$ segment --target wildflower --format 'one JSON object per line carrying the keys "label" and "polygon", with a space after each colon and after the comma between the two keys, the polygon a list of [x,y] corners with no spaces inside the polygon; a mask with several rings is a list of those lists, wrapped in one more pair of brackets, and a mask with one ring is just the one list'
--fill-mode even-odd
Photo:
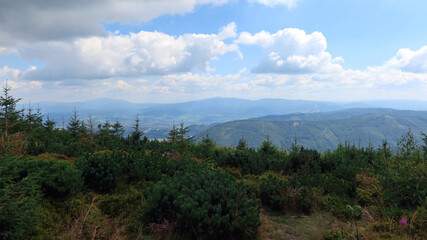
{"label": "wildflower", "polygon": [[400,222],[400,225],[405,226],[407,225],[407,221],[406,217],[404,217],[400,220],[399,224]]}

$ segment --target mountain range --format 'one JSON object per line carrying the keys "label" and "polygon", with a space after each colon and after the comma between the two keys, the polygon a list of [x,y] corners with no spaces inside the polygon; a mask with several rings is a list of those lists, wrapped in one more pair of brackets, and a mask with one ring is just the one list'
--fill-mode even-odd
{"label": "mountain range", "polygon": [[[87,101],[67,103],[51,102],[40,102],[38,105],[45,117],[49,117],[57,122],[57,127],[65,126],[75,110],[80,119],[88,119],[90,115],[98,123],[120,121],[127,131],[131,129],[137,117],[141,120],[141,125],[147,137],[152,138],[162,138],[166,137],[172,125],[184,122],[186,126],[190,126],[190,135],[200,135],[207,130],[213,134],[213,128],[238,120],[244,120],[254,122],[265,122],[269,124],[273,122],[297,120],[304,122],[301,126],[308,125],[303,121],[335,121],[370,113],[378,113],[378,108],[389,108],[411,110],[427,110],[427,101],[405,100],[399,100],[360,102],[332,102],[297,100],[273,99],[248,100],[233,98],[212,98],[188,102],[159,104],[153,103],[135,103],[105,98]],[[234,144],[234,142],[218,139],[218,143],[225,144]],[[288,144],[282,140],[274,143],[285,146]],[[265,139],[266,132],[256,135],[262,139]],[[268,134],[272,139],[274,130],[270,129]],[[20,104],[20,108],[28,108],[28,104]],[[258,141],[251,141],[252,146],[256,146]],[[349,112],[344,109],[354,109]],[[242,136],[241,129],[238,138]],[[390,109],[384,111],[394,111]],[[243,134],[248,136],[252,134]]]}

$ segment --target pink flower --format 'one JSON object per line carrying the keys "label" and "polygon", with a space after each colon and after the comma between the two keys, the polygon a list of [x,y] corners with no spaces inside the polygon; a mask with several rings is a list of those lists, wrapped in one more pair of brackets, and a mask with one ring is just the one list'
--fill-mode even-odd
{"label": "pink flower", "polygon": [[407,225],[407,220],[404,216],[400,221],[400,223],[399,221],[400,225],[405,226]]}

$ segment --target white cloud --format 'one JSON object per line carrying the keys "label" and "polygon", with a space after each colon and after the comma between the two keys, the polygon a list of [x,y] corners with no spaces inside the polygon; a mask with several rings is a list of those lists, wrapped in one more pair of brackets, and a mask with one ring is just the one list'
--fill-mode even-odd
{"label": "white cloud", "polygon": [[192,12],[196,5],[207,4],[212,4],[217,5],[226,3],[229,0],[90,0],[59,1],[41,0],[37,1],[19,0],[2,1],[0,11],[0,46],[13,45],[17,42],[22,41],[30,42],[48,40],[59,40],[72,38],[107,35],[102,24],[103,23],[112,23],[117,22],[135,24],[145,22],[165,14],[180,14]]}
{"label": "white cloud", "polygon": [[7,55],[10,51],[10,49],[4,47],[0,47],[0,56]]}
{"label": "white cloud", "polygon": [[43,100],[64,99],[68,101],[78,101],[108,96],[114,98],[138,102],[175,102],[219,96],[223,97],[256,98],[278,98],[335,101],[354,101],[404,98],[409,99],[420,99],[427,100],[425,93],[427,89],[427,74],[411,73],[379,66],[369,68],[363,71],[350,69],[332,72],[294,75],[286,74],[247,74],[244,69],[236,73],[226,75],[206,73],[200,74],[188,72],[179,74],[171,74],[147,79],[129,78],[117,79],[113,78],[103,79],[96,79],[92,81],[52,81],[48,82],[16,80],[11,82],[16,83],[13,87],[13,96],[23,97],[34,102]]}
{"label": "white cloud", "polygon": [[224,39],[231,38],[235,38],[237,35],[236,23],[232,22],[231,23],[221,28],[219,33],[218,35],[219,39],[223,40]]}
{"label": "white cloud", "polygon": [[272,7],[274,6],[281,5],[288,6],[286,7],[291,8],[296,7],[298,2],[302,0],[249,0],[249,2],[257,2],[257,3]]}
{"label": "white cloud", "polygon": [[385,64],[385,66],[398,68],[405,72],[422,73],[427,73],[427,45],[418,50],[414,51],[405,48],[398,51],[395,57],[394,57]]}
{"label": "white cloud", "polygon": [[133,86],[125,81],[123,80],[119,80],[118,82],[117,80],[116,86],[118,89],[123,90],[129,90],[133,88]]}
{"label": "white cloud", "polygon": [[[134,77],[142,75],[165,74],[190,71],[195,68],[209,71],[209,62],[230,51],[238,51],[237,44],[225,44],[217,34],[185,34],[177,37],[158,32],[141,31],[127,35],[112,35],[105,37],[94,37],[77,39],[71,42],[57,41],[42,42],[34,44],[21,45],[17,54],[26,59],[36,59],[45,63],[45,67],[28,72],[24,75],[26,79],[47,80],[76,79],[97,79],[117,76]],[[232,24],[223,29],[229,29]]]}
{"label": "white cloud", "polygon": [[294,28],[282,29],[276,33],[271,34],[265,31],[260,32],[253,35],[246,32],[241,33],[239,37],[235,42],[241,44],[258,45],[264,48],[268,55],[260,61],[259,65],[251,71],[258,73],[272,73],[295,74],[305,74],[310,73],[336,71],[341,69],[339,63],[343,58],[332,58],[330,53],[326,51],[327,44],[325,38],[322,33],[318,32],[307,34],[302,30]]}
{"label": "white cloud", "polygon": [[22,74],[22,71],[18,69],[7,67],[9,66],[5,66],[2,68],[0,68],[0,77],[4,77],[8,78],[17,79],[21,78]]}
{"label": "white cloud", "polygon": [[[12,92],[12,95],[17,98],[19,98],[26,95],[27,97],[30,93],[30,96],[33,92],[37,91],[39,91],[42,89],[43,85],[41,82],[37,81],[32,81],[12,80],[7,80],[7,85],[11,88]],[[3,87],[4,86],[6,85],[6,80],[1,83]]]}
{"label": "white cloud", "polygon": [[158,81],[153,84],[153,86],[158,86],[167,87],[169,92],[183,92],[190,93],[199,92],[203,93],[210,92],[210,93],[215,92],[218,94],[228,91],[233,90],[235,81],[239,80],[241,74],[241,70],[236,74],[221,75],[203,74],[194,74],[190,72],[182,74],[178,74],[168,75],[163,77]]}

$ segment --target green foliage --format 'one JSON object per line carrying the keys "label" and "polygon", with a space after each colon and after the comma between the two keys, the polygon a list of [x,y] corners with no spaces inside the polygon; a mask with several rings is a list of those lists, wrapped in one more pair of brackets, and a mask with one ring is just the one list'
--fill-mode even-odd
{"label": "green foliage", "polygon": [[290,154],[290,169],[287,171],[294,172],[302,171],[309,172],[316,172],[317,170],[317,166],[319,162],[320,158],[320,154],[315,150],[308,150],[303,147],[294,146],[291,151]]}
{"label": "green foliage", "polygon": [[385,201],[391,205],[395,205],[401,208],[412,208],[425,202],[427,194],[427,165],[425,161],[418,163],[412,159],[408,159],[408,161],[400,161],[395,163],[386,176],[383,181],[383,186],[386,190],[384,194]]}
{"label": "green foliage", "polygon": [[83,185],[83,181],[82,174],[81,170],[77,169],[73,167],[67,162],[52,162],[47,163],[41,170],[37,172],[37,177],[40,182],[43,192],[48,196],[55,198],[65,198],[71,195],[78,193],[81,189]]}
{"label": "green foliage", "polygon": [[195,155],[200,158],[207,159],[211,158],[213,156],[215,149],[216,145],[214,141],[211,138],[210,139],[208,134],[206,134],[206,135],[196,146],[196,153]]}
{"label": "green foliage", "polygon": [[382,198],[382,189],[377,179],[366,175],[358,174],[356,176],[357,185],[358,185],[356,189],[356,196],[358,203],[362,205],[362,206],[374,204],[380,204],[382,201],[381,196]]}
{"label": "green foliage", "polygon": [[21,114],[24,110],[16,110],[17,103],[21,100],[20,98],[16,99],[10,95],[11,87],[8,86],[6,81],[6,84],[3,88],[3,96],[0,97],[0,128],[6,136],[11,133],[15,133],[19,131],[23,122]]}
{"label": "green foliage", "polygon": [[107,192],[111,191],[115,189],[119,181],[120,176],[122,172],[122,166],[120,162],[122,158],[122,155],[119,151],[114,153],[110,153],[94,154],[84,156],[80,158],[77,162],[77,167],[81,170],[85,185],[92,189],[96,191],[103,192]]}
{"label": "green foliage", "polygon": [[38,184],[34,181],[32,176],[21,177],[19,172],[22,166],[22,162],[16,159],[3,157],[0,160],[0,239],[26,239],[37,224],[38,214],[37,206],[40,200],[40,193]]}
{"label": "green foliage", "polygon": [[418,206],[425,203],[427,194],[427,163],[423,155],[419,154],[418,147],[410,130],[402,139],[400,143],[400,147],[398,155],[390,160],[388,163],[387,170],[383,175],[381,183],[384,189],[384,199],[388,206],[393,207],[408,209]]}
{"label": "green foliage", "polygon": [[348,210],[349,209],[351,219],[357,220],[361,219],[362,215],[362,210],[361,206],[357,205],[352,205],[354,206],[348,205],[347,206]]}
{"label": "green foliage", "polygon": [[144,138],[144,140],[141,140],[141,136],[142,137],[144,133],[140,128],[140,121],[138,115],[136,117],[135,124],[133,127],[133,129],[130,134],[127,138],[127,145],[133,150],[139,151],[143,150],[143,145],[147,142],[147,138]]}
{"label": "green foliage", "polygon": [[0,239],[25,239],[27,235],[31,232],[36,225],[38,213],[36,209],[39,199],[35,186],[30,183],[24,182],[9,184],[0,189]]}
{"label": "green foliage", "polygon": [[331,209],[330,210],[333,215],[339,219],[345,221],[351,220],[351,214],[352,214],[350,210],[347,206],[353,204],[353,202],[347,198],[345,198],[341,196],[331,195],[329,201],[329,205]]}
{"label": "green foliage", "polygon": [[403,136],[401,140],[397,143],[398,149],[398,156],[402,158],[407,158],[419,148],[418,144],[414,137],[414,136],[410,129],[407,134]]}
{"label": "green foliage", "polygon": [[181,122],[180,126],[176,127],[174,123],[169,133],[168,140],[171,146],[172,150],[176,151],[181,155],[182,155],[188,151],[191,145],[193,138],[192,136],[187,136],[187,133],[190,131],[188,127],[184,126],[184,122]]}
{"label": "green foliage", "polygon": [[152,153],[142,155],[138,154],[132,155],[129,159],[129,168],[128,181],[132,183],[143,181],[159,181],[163,174],[167,174],[171,167],[170,160],[167,156],[163,156],[159,153],[155,152],[150,152]]}
{"label": "green foliage", "polygon": [[273,209],[278,210],[283,210],[284,206],[284,201],[285,185],[284,181],[277,178],[271,175],[268,175],[268,177],[262,180],[262,181],[259,188],[260,194],[259,192],[260,198],[263,204]]}
{"label": "green foliage", "polygon": [[346,233],[339,229],[335,228],[332,229],[326,232],[323,236],[323,240],[344,240],[348,237]]}
{"label": "green foliage", "polygon": [[165,178],[153,186],[151,193],[147,200],[147,211],[145,216],[147,221],[157,223],[172,222],[177,230],[192,235],[197,238],[211,239],[238,238],[253,238],[256,234],[257,228],[260,224],[258,218],[259,212],[254,201],[247,198],[246,193],[242,185],[235,182],[234,178],[229,175],[210,168],[203,165],[190,164],[184,171],[178,171],[172,178]]}
{"label": "green foliage", "polygon": [[104,200],[100,202],[99,207],[104,213],[114,217],[122,216],[121,217],[132,215],[135,215],[135,213],[141,214],[143,208],[145,203],[145,198],[141,191],[133,187],[131,187],[123,190],[119,193],[112,194],[108,194],[103,196]]}
{"label": "green foliage", "polygon": [[283,210],[293,212],[301,212],[305,214],[310,214],[313,207],[313,198],[311,189],[307,187],[298,187],[292,186],[292,182],[279,179],[273,175],[269,175],[263,179],[259,187],[259,196],[263,204],[275,210]]}
{"label": "green foliage", "polygon": [[56,199],[62,199],[77,193],[81,190],[83,184],[82,173],[81,171],[73,167],[70,163],[62,161],[61,162],[55,161],[46,161],[40,160],[28,159],[26,160],[14,160],[10,163],[13,166],[8,170],[15,180],[26,180],[28,179],[41,190],[45,197],[50,197]]}

